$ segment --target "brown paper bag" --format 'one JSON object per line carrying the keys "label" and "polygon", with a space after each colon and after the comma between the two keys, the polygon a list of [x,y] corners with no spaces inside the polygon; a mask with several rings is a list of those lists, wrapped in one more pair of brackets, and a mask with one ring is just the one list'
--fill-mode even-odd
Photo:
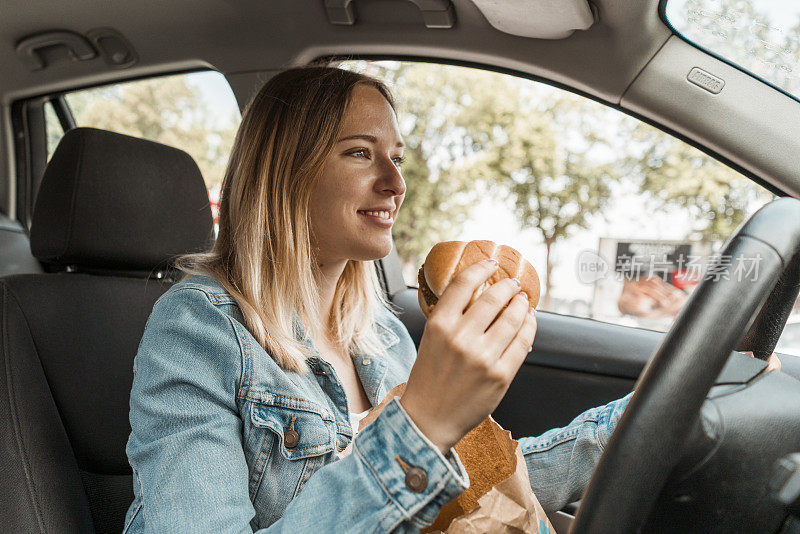
{"label": "brown paper bag", "polygon": [[[491,533],[506,534],[556,534],[554,529],[531,488],[525,461],[518,442],[512,439],[510,432],[503,429],[489,416],[459,441],[454,447],[470,478],[470,487],[455,499],[444,506],[434,522],[420,533],[467,534]],[[405,382],[391,390],[385,397],[359,424],[359,432],[376,418],[385,405],[396,396],[402,396],[405,390]]]}

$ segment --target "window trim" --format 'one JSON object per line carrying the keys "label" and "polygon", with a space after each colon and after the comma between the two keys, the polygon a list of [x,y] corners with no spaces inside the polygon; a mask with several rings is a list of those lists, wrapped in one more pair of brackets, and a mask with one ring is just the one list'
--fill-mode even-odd
{"label": "window trim", "polygon": [[77,127],[72,111],[65,99],[65,93],[59,93],[49,100],[59,120],[61,126],[64,133]]}
{"label": "window trim", "polygon": [[28,234],[30,231],[34,192],[38,184],[32,177],[43,174],[47,158],[47,146],[44,105],[49,99],[42,96],[15,102],[11,105],[12,115],[12,126],[14,134],[16,195],[13,199],[16,217]]}

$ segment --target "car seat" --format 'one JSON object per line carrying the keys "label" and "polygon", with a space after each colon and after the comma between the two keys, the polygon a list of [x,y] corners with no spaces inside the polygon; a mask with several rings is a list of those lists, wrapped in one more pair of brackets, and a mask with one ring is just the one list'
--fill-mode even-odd
{"label": "car seat", "polygon": [[176,279],[168,264],[178,254],[209,249],[213,239],[212,217],[206,187],[196,163],[185,152],[153,142],[90,128],[78,128],[66,132],[45,172],[33,214],[30,243],[34,256],[47,267],[47,273],[11,275],[0,279],[0,361],[3,367],[0,376],[0,532],[85,533],[121,532],[127,509],[133,498],[132,475],[124,448],[130,433],[129,398],[133,377],[133,359],[154,303]]}

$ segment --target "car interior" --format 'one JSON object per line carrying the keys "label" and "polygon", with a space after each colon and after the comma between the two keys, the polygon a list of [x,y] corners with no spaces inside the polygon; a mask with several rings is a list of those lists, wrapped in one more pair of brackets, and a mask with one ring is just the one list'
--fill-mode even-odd
{"label": "car interior", "polygon": [[[565,424],[582,411],[636,391],[582,498],[549,516],[557,532],[800,532],[800,459],[791,455],[800,451],[800,356],[779,353],[781,371],[767,372],[766,366],[800,292],[800,103],[796,98],[680,36],[663,17],[666,1],[570,0],[562,3],[476,0],[304,0],[284,3],[243,0],[153,3],[9,1],[0,7],[0,264],[1,307],[0,440],[0,529],[4,532],[120,532],[133,495],[132,474],[125,452],[134,355],[154,302],[177,280],[169,261],[179,254],[207,249],[214,240],[212,210],[199,165],[186,152],[164,144],[76,124],[63,95],[71,91],[177,73],[212,70],[224,76],[241,110],[263,82],[286,67],[358,58],[410,60],[467,66],[533,80],[574,93],[643,121],[695,147],[778,196],[737,229],[725,245],[725,252],[763,257],[759,280],[743,284],[732,279],[701,282],[668,333],[541,310],[534,347],[492,418],[515,436],[533,436]],[[418,347],[425,326],[416,291],[405,279],[397,249],[376,264],[385,291]],[[65,133],[49,161],[45,106],[52,106]],[[725,83],[718,92],[686,80],[696,68]]]}

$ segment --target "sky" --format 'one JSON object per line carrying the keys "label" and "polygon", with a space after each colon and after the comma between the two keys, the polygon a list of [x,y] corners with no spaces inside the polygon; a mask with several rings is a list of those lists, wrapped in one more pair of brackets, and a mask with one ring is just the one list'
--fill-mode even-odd
{"label": "sky", "polygon": [[[781,27],[781,21],[796,23],[800,17],[800,3],[796,0],[757,0],[753,3],[758,9],[769,13],[771,18],[771,22],[777,26]],[[781,29],[788,29],[788,26]]]}
{"label": "sky", "polygon": [[197,88],[206,104],[206,107],[213,116],[212,120],[219,123],[221,127],[226,127],[225,123],[229,123],[231,117],[235,117],[238,126],[240,115],[236,99],[227,81],[223,75],[216,71],[203,72],[193,73],[188,76],[189,84]]}

